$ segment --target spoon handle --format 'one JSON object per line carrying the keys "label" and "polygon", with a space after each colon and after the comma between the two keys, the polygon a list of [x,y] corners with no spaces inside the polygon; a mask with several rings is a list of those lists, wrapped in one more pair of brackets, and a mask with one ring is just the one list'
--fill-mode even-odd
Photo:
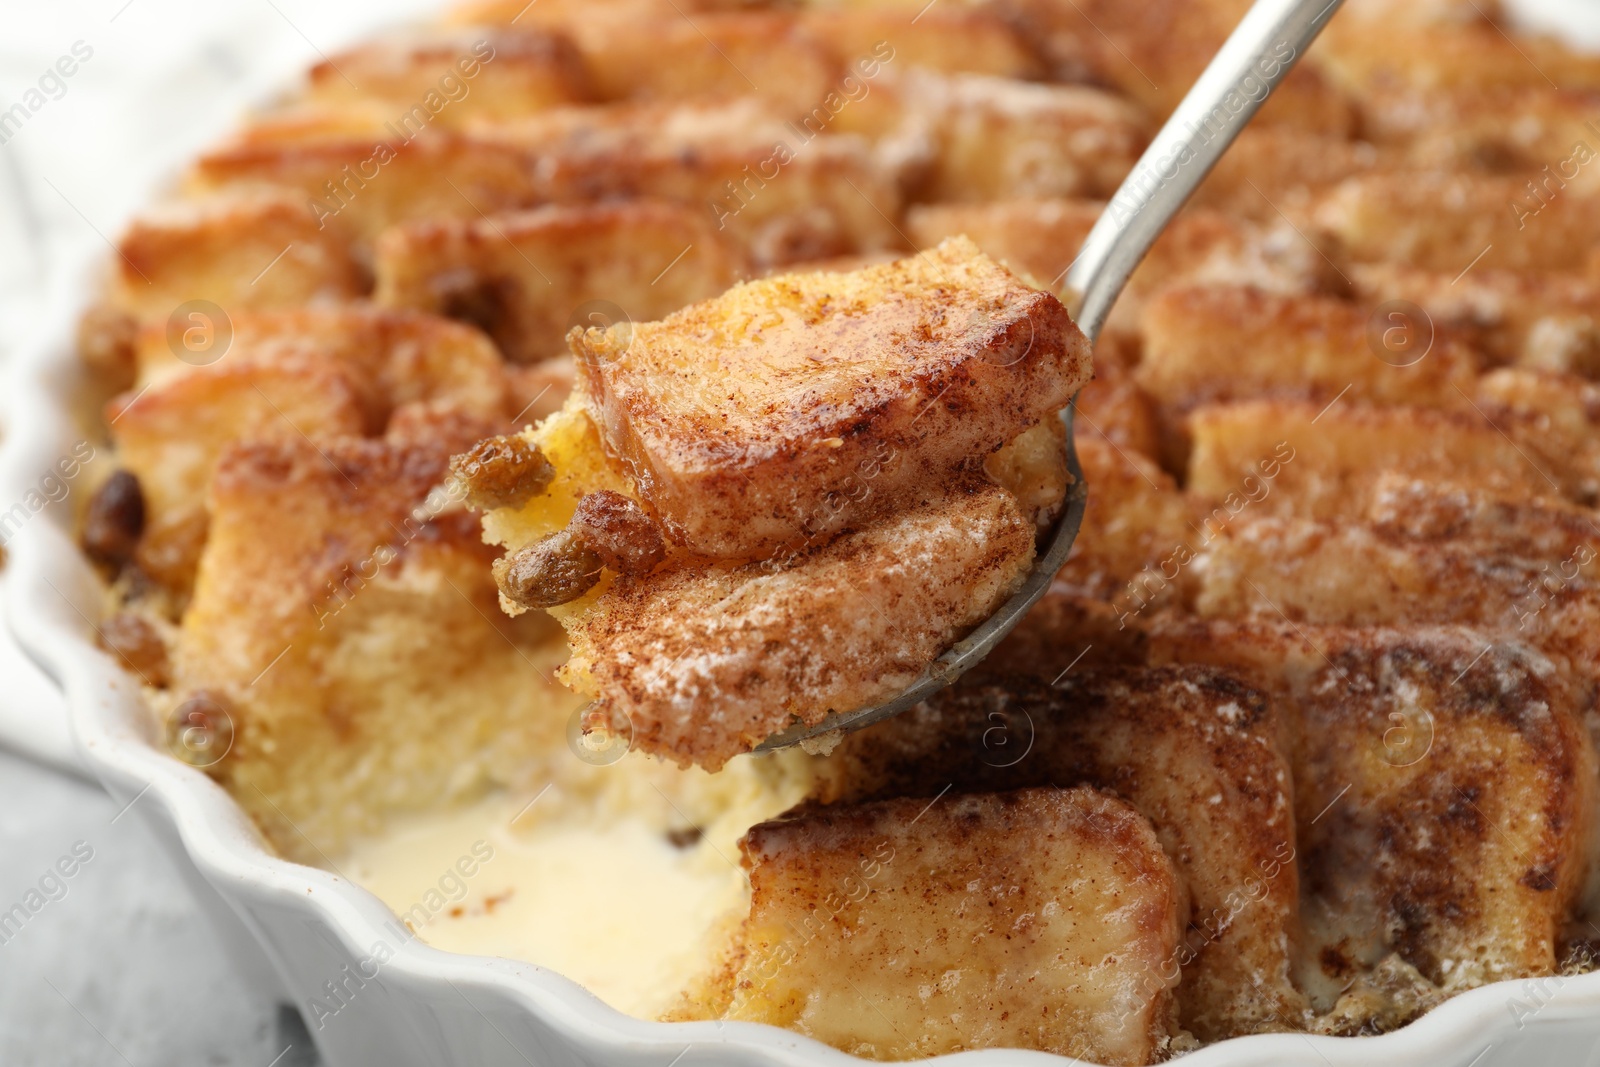
{"label": "spoon handle", "polygon": [[1279,83],[1285,78],[1344,0],[1257,0],[1149,145],[1094,226],[1066,276],[1065,285],[1076,323],[1091,340],[1096,339],[1108,313],[1130,276],[1158,236]]}

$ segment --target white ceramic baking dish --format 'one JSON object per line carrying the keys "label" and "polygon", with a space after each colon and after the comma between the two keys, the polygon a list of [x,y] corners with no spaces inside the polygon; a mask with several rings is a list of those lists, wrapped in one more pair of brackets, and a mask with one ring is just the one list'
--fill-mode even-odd
{"label": "white ceramic baking dish", "polygon": [[[270,996],[297,1005],[329,1067],[602,1064],[666,1067],[708,1064],[816,1065],[864,1062],[787,1031],[746,1023],[648,1023],[620,1014],[562,975],[528,963],[444,953],[404,936],[393,914],[375,896],[332,873],[287,862],[270,853],[246,817],[219,785],[160,750],[136,687],[95,644],[92,626],[99,604],[98,580],[75,546],[68,506],[51,505],[32,515],[9,540],[4,619],[26,653],[64,692],[69,731],[83,764],[133,816],[146,820],[192,883],[219,938]],[[1345,1040],[1285,1033],[1220,1042],[1184,1058],[1192,1067],[1371,1067],[1375,1064],[1436,1064],[1442,1067],[1508,1067],[1516,1063],[1600,1065],[1600,975],[1497,984],[1459,996],[1398,1033]],[[72,346],[75,323],[99,273],[84,261],[63,276],[11,370],[3,397],[8,432],[0,456],[0,514],[22,500],[84,439],[98,439],[75,402],[83,383]],[[997,1050],[940,1059],[972,1065],[1068,1062],[1039,1053]]]}

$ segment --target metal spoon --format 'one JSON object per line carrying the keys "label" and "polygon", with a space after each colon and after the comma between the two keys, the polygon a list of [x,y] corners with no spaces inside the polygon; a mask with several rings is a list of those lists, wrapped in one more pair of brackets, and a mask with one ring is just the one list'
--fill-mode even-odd
{"label": "metal spoon", "polygon": [[[1065,288],[1075,322],[1093,343],[1127,280],[1159,235],[1341,5],[1344,0],[1257,0],[1153,140],[1098,220],[1066,275]],[[755,751],[771,751],[831,732],[855,730],[905,711],[948,685],[985,658],[1045,593],[1067,558],[1082,521],[1088,488],[1072,441],[1072,406],[1060,413],[1067,430],[1066,449],[1071,486],[1049,543],[1026,582],[985,622],[939,657],[912,685],[891,701],[829,716],[813,726],[797,726],[769,737]]]}

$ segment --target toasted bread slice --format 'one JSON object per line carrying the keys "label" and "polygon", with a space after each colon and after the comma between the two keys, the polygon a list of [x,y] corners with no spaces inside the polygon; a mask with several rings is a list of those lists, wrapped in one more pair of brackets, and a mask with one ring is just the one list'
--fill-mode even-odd
{"label": "toasted bread slice", "polygon": [[433,124],[458,127],[473,121],[513,118],[555,106],[593,100],[590,75],[580,52],[566,35],[536,28],[465,27],[450,32],[431,27],[426,33],[414,32],[369,42],[329,58],[310,68],[308,94],[311,99],[334,109],[365,106],[380,107],[401,135],[416,133]]}
{"label": "toasted bread slice", "polygon": [[376,301],[387,306],[415,308],[470,321],[489,334],[509,360],[529,364],[566,353],[565,334],[572,325],[655,319],[723,291],[749,271],[742,250],[716,229],[707,213],[676,203],[634,201],[599,205],[553,206],[526,212],[464,220],[414,223],[384,232],[376,245]]}
{"label": "toasted bread slice", "polygon": [[138,478],[145,504],[145,527],[136,558],[143,570],[160,583],[182,593],[188,591],[207,533],[206,497],[214,464],[227,445],[241,439],[272,441],[333,438],[361,434],[364,422],[358,387],[344,368],[305,359],[264,361],[241,358],[174,377],[135,393],[123,394],[108,405],[107,420],[117,445],[119,464]]}
{"label": "toasted bread slice", "polygon": [[[918,256],[848,274],[787,275],[751,282],[658,322],[573,334],[581,378],[609,448],[621,459],[674,540],[699,553],[722,557],[754,557],[784,546],[817,541],[894,506],[919,487],[936,483],[976,457],[986,456],[1059,409],[1090,374],[1087,344],[1055,297],[1028,287],[961,238]],[[845,494],[872,467],[866,492]]]}
{"label": "toasted bread slice", "polygon": [[[1160,119],[1172,112],[1241,19],[1247,7],[1234,0],[1201,3],[1194,0],[1152,0],[1134,5],[1117,0],[1074,0],[1060,13],[1088,58],[1094,78],[1135,99]],[[1256,123],[1291,126],[1340,136],[1347,135],[1356,122],[1352,102],[1311,64],[1302,64],[1289,73],[1262,108]],[[1027,8],[1063,7],[1052,0],[1022,0]],[[1281,61],[1290,57],[1281,51],[1262,59]]]}
{"label": "toasted bread slice", "polygon": [[279,442],[235,445],[218,462],[211,495],[212,524],[192,602],[183,619],[170,708],[181,729],[196,725],[185,710],[212,709],[224,744],[199,754],[285,856],[326,863],[356,835],[376,831],[395,813],[439,810],[496,784],[526,788],[549,751],[567,752],[561,738],[574,702],[551,677],[564,649],[548,619],[508,620],[500,615],[476,521],[429,494],[446,479],[448,455],[471,441],[440,438],[408,445],[347,439],[315,446],[297,437]]}
{"label": "toasted bread slice", "polygon": [[[1136,333],[1147,300],[1164,288],[1181,282],[1253,285],[1269,292],[1291,294],[1313,292],[1321,286],[1327,266],[1314,247],[1301,240],[1286,240],[1283,233],[1208,210],[1191,210],[1180,214],[1160,237],[1130,279],[1107,322],[1106,330],[1123,336]],[[1066,273],[1092,227],[1107,206],[1100,201],[1078,199],[1003,200],[995,203],[914,205],[907,214],[907,232],[919,247],[930,248],[945,238],[965,234],[989,255],[1059,292]]]}
{"label": "toasted bread slice", "polygon": [[381,309],[363,303],[257,313],[241,314],[230,319],[231,337],[225,350],[202,355],[216,358],[203,364],[177,357],[165,325],[146,326],[138,336],[136,354],[139,387],[241,360],[263,363],[317,363],[344,368],[362,404],[364,433],[381,434],[396,407],[424,400],[447,402],[488,421],[498,418],[507,402],[504,365],[491,344],[479,331],[435,316],[404,310]]}
{"label": "toasted bread slice", "polygon": [[1315,195],[1347,178],[1396,165],[1391,153],[1369,143],[1290,126],[1253,124],[1242,131],[1193,196],[1192,205],[1276,224],[1285,216],[1299,220]]}
{"label": "toasted bread slice", "polygon": [[1541,275],[1494,269],[1481,264],[1463,276],[1385,263],[1352,265],[1347,271],[1359,298],[1371,305],[1393,300],[1407,300],[1423,309],[1435,330],[1445,330],[1465,338],[1496,361],[1576,374],[1589,379],[1600,378],[1600,324],[1593,311],[1600,302],[1600,285],[1577,275]]}
{"label": "toasted bread slice", "polygon": [[649,100],[722,99],[750,95],[767,101],[787,115],[801,113],[821,103],[829,92],[835,90],[844,70],[836,54],[789,13],[772,11],[666,11],[655,17],[608,11],[602,6],[565,26],[582,50],[600,97],[606,100]]}
{"label": "toasted bread slice", "polygon": [[1468,12],[1465,18],[1432,19],[1425,30],[1430,46],[1424,49],[1407,47],[1408,34],[1395,32],[1389,9],[1379,15],[1335,21],[1316,48],[1321,66],[1340,87],[1365,103],[1407,90],[1438,91],[1561,87],[1573,91],[1600,90],[1600,60],[1548,37],[1520,33],[1515,41],[1478,12]]}
{"label": "toasted bread slice", "polygon": [[591,598],[554,611],[566,626],[573,656],[564,670],[565,682],[593,701],[589,720],[651,753],[712,770],[794,723],[817,724],[830,712],[862,708],[900,692],[956,640],[989,616],[1026,576],[1034,557],[1034,524],[1009,492],[980,481],[882,519],[801,554],[742,566],[682,564],[640,579],[621,578]]}
{"label": "toasted bread slice", "polygon": [[1090,494],[1082,524],[1067,561],[1057,574],[1055,588],[1112,603],[1120,613],[1135,615],[1156,605],[1170,604],[1178,597],[1177,580],[1193,553],[1187,547],[1198,534],[1191,525],[1190,508],[1169,476],[1146,457],[1132,453],[1097,435],[1080,433],[1076,444]]}
{"label": "toasted bread slice", "polygon": [[1303,740],[1294,768],[1306,939],[1299,980],[1318,1013],[1314,1028],[1341,1034],[1393,1028],[1455,991],[1492,981],[1554,973],[1557,934],[1581,892],[1591,861],[1596,759],[1582,717],[1588,699],[1568,686],[1552,663],[1521,645],[1494,642],[1476,631],[1324,628],[1281,621],[1179,625],[1151,636],[1155,655],[1221,663],[1242,670],[1298,712]]}
{"label": "toasted bread slice", "polygon": [[390,225],[421,219],[469,219],[530,205],[540,198],[526,152],[516,145],[434,126],[414,135],[387,129],[371,135],[318,139],[303,144],[255,142],[247,138],[211,151],[198,160],[189,179],[192,188],[202,191],[247,188],[267,184],[293,192],[293,202],[310,230],[344,231],[359,241],[369,242]]}
{"label": "toasted bread slice", "polygon": [[1030,1048],[1116,1064],[1147,1064],[1162,1055],[1172,1032],[1170,976],[1183,906],[1182,890],[1147,821],[1124,803],[1086,789],[1036,789],[938,800],[902,799],[817,811],[753,827],[743,845],[754,894],[727,1018],[778,1024],[859,1055],[882,1059],[906,1059],[988,1047]]}
{"label": "toasted bread slice", "polygon": [[[819,799],[828,803],[891,796],[931,797],[948,788],[960,793],[1044,785],[1089,785],[1118,795],[1150,819],[1190,896],[1177,994],[1179,1024],[1204,1041],[1302,1026],[1309,1006],[1293,984],[1291,970],[1300,933],[1292,779],[1287,731],[1266,695],[1211,667],[1087,669],[1075,664],[1053,685],[1013,677],[981,685],[961,684],[895,719],[849,736],[824,762]],[[1071,659],[1075,650],[1058,648],[1058,658]]]}
{"label": "toasted bread slice", "polygon": [[873,59],[893,64],[894,69],[921,68],[949,73],[965,72],[1017,79],[1034,79],[1044,74],[1044,64],[1016,25],[995,10],[974,6],[904,11],[878,5],[816,7],[800,12],[800,23],[862,75],[875,68],[859,64]]}
{"label": "toasted bread slice", "polygon": [[1369,308],[1330,298],[1277,295],[1246,286],[1186,286],[1168,289],[1150,302],[1143,315],[1143,357],[1134,375],[1140,386],[1160,404],[1167,419],[1176,419],[1203,404],[1251,398],[1298,400],[1326,404],[1339,395],[1345,401],[1470,410],[1480,358],[1467,347],[1446,337],[1434,337],[1427,322],[1399,320],[1399,327]]}
{"label": "toasted bread slice", "polygon": [[898,98],[905,112],[928,123],[938,147],[920,194],[931,201],[983,201],[1022,198],[1108,195],[1116,190],[1142,151],[1149,137],[1148,121],[1140,109],[1115,95],[1088,87],[1031,83],[975,74],[942,75],[926,70],[911,70],[884,84],[880,90]]}
{"label": "toasted bread slice", "polygon": [[1531,191],[1526,178],[1443,172],[1377,174],[1350,178],[1324,195],[1314,210],[1314,225],[1348,257],[1359,262],[1391,262],[1458,276],[1477,266],[1538,272],[1586,271],[1600,231],[1600,197],[1577,189]]}
{"label": "toasted bread slice", "polygon": [[900,213],[901,164],[883,156],[861,136],[841,133],[818,136],[788,121],[771,106],[747,99],[560,109],[520,122],[481,131],[482,136],[529,153],[543,202],[572,203],[614,199],[652,198],[680,202],[709,213],[718,229],[739,239],[759,265],[796,262],[902,246],[893,220]]}
{"label": "toasted bread slice", "polygon": [[[1186,422],[1193,440],[1187,487],[1202,500],[1217,501],[1240,491],[1260,497],[1249,506],[1256,512],[1330,519],[1362,509],[1377,475],[1395,470],[1413,478],[1456,481],[1528,496],[1555,493],[1577,499],[1588,474],[1560,457],[1533,456],[1510,434],[1475,411],[1465,414],[1404,407],[1371,408],[1340,401],[1325,407],[1261,400],[1198,408]],[[1258,486],[1263,463],[1273,463],[1277,470],[1265,492]]]}
{"label": "toasted bread slice", "polygon": [[[169,205],[137,218],[120,239],[110,300],[140,320],[165,323],[184,304],[207,300],[228,314],[353,299],[362,289],[360,271],[348,252],[345,237],[337,226],[320,227],[302,198],[282,191],[254,189]],[[219,322],[192,323],[185,317],[181,329],[196,325],[217,331]]]}
{"label": "toasted bread slice", "polygon": [[1107,342],[1095,346],[1096,376],[1081,389],[1075,401],[1075,439],[1100,438],[1131,455],[1153,460],[1160,455],[1162,431],[1155,404],[1127,371],[1114,366]]}
{"label": "toasted bread slice", "polygon": [[1193,608],[1202,616],[1226,618],[1287,616],[1316,624],[1405,626],[1435,623],[1469,625],[1492,637],[1531,644],[1583,675],[1600,659],[1600,534],[1588,510],[1550,500],[1508,500],[1483,490],[1430,484],[1396,475],[1379,479],[1366,515],[1338,523],[1264,517],[1248,519],[1223,530],[1206,546]]}

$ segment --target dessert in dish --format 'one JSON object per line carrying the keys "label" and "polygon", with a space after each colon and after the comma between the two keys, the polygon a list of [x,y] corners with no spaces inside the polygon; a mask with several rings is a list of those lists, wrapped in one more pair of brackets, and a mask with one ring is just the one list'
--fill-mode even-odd
{"label": "dessert in dish", "polygon": [[[81,340],[113,446],[83,518],[83,544],[108,578],[101,643],[139,677],[169,748],[222,783],[280,854],[357,877],[430,944],[548,964],[642,1018],[764,1021],[879,1060],[1003,1046],[1141,1064],[1245,1033],[1381,1033],[1476,985],[1593,969],[1595,508],[1600,492],[1590,111],[1600,60],[1518,32],[1484,2],[1349,3],[1138,271],[1089,361],[1057,301],[1063,269],[1148,136],[1241,13],[1236,0],[809,4],[546,0],[482,4],[338,56],[194,165],[170,198],[129,227]],[[975,674],[916,709],[815,752],[744,753],[776,728],[873,693],[936,654],[1025,571],[1064,486],[1055,408],[1081,384],[1076,442],[1091,491],[1082,531],[1051,592]]]}

